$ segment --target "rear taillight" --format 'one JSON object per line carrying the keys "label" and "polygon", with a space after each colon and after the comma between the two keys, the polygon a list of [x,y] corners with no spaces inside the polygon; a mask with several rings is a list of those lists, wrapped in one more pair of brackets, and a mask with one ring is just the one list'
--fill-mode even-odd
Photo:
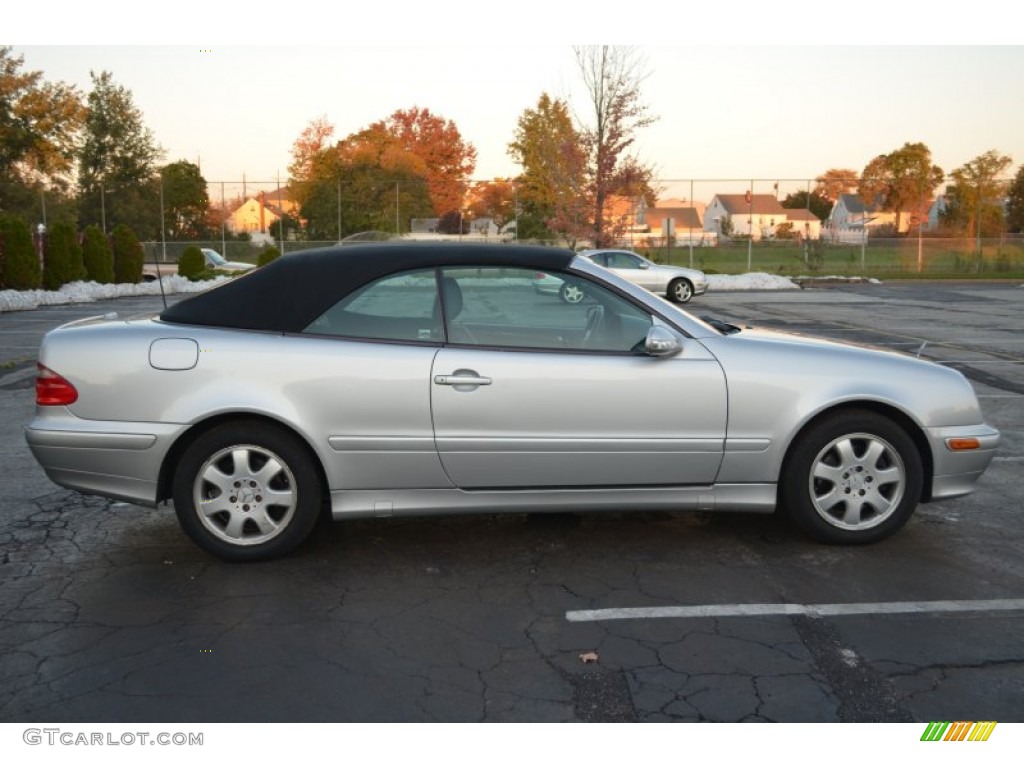
{"label": "rear taillight", "polygon": [[547,278],[547,274],[542,272],[536,272],[535,275],[535,279],[538,280],[542,280],[546,278]]}
{"label": "rear taillight", "polygon": [[74,386],[66,379],[40,363],[37,363],[36,396],[36,404],[44,406],[67,405],[73,404],[77,400],[78,394]]}

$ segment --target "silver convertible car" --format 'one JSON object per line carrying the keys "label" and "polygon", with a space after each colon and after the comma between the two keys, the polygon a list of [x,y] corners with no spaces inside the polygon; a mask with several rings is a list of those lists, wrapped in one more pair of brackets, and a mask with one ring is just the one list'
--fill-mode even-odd
{"label": "silver convertible car", "polygon": [[[70,323],[46,334],[39,357],[36,416],[26,430],[27,443],[51,479],[68,488],[151,506],[170,499],[186,533],[201,547],[227,560],[250,560],[283,555],[304,541],[325,508],[337,519],[479,512],[690,510],[783,511],[811,536],[826,543],[867,543],[889,536],[906,522],[918,503],[966,495],[993,457],[1000,434],[985,424],[970,383],[954,370],[899,354],[703,321],[569,250],[535,247],[431,244],[373,244],[297,252],[149,318],[98,317]],[[582,286],[585,298],[574,305],[532,288],[538,271]]]}

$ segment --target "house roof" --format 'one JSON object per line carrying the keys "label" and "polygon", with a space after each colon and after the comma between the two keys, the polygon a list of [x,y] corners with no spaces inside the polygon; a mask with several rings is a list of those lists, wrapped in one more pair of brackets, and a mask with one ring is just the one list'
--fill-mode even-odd
{"label": "house roof", "polygon": [[790,209],[785,209],[787,218],[791,221],[820,221],[819,217],[812,212],[804,208]]}
{"label": "house roof", "polygon": [[850,213],[862,214],[866,212],[872,213],[878,211],[879,207],[877,201],[866,208],[863,199],[859,194],[844,193],[839,196],[836,207],[842,202],[844,209]]}
{"label": "house roof", "polygon": [[664,219],[673,219],[677,229],[702,229],[702,224],[698,212],[693,207],[655,207],[646,209],[645,218],[648,225],[660,227]]}
{"label": "house roof", "polygon": [[729,215],[739,215],[751,213],[760,214],[776,215],[783,216],[787,214],[773,194],[753,194],[748,202],[746,194],[719,194],[715,196]]}

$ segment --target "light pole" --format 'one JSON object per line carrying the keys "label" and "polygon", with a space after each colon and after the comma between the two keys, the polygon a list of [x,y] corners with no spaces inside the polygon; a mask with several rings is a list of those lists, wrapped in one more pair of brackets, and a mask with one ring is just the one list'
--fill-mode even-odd
{"label": "light pole", "polygon": [[37,248],[40,267],[42,270],[44,263],[45,237],[47,230],[45,223],[38,224],[36,229],[37,233]]}

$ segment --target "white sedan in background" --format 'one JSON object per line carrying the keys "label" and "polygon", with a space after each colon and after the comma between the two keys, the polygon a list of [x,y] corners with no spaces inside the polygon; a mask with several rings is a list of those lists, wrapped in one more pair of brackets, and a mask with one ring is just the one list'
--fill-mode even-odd
{"label": "white sedan in background", "polygon": [[[686,303],[693,297],[706,293],[709,284],[706,275],[700,270],[656,264],[632,252],[614,249],[582,250],[579,255],[652,292],[663,296],[676,303]],[[557,293],[566,303],[577,304],[584,300],[585,294],[579,283],[565,282],[548,274],[538,273],[533,282],[535,290],[539,293]]]}

